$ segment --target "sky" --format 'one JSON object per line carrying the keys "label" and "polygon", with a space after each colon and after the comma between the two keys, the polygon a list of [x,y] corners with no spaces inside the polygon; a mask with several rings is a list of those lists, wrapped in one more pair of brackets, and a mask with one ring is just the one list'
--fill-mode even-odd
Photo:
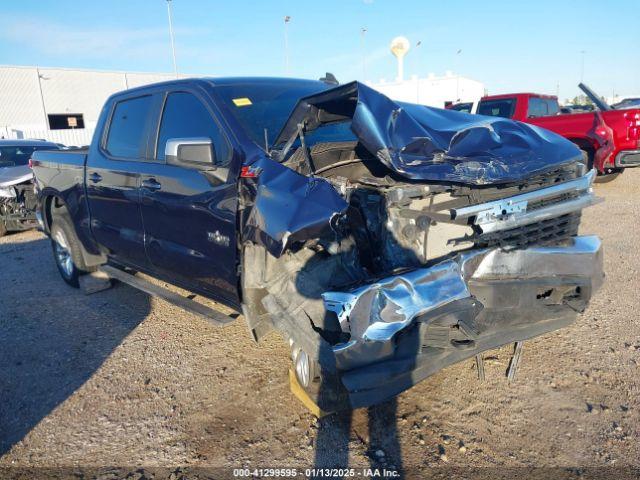
{"label": "sky", "polygon": [[[443,75],[447,70],[481,81],[491,94],[525,91],[556,94],[563,100],[579,94],[577,85],[584,70],[584,81],[602,96],[640,94],[640,56],[638,52],[640,0],[553,0],[324,0],[320,1],[292,0],[171,0],[178,72],[219,76],[286,76],[284,16],[292,18],[286,26],[290,77],[318,78],[331,71],[340,81],[394,79],[397,64],[389,49],[391,39],[401,34],[412,42],[405,60],[405,76]],[[154,72],[173,71],[168,25],[166,0],[0,0],[0,64]]]}

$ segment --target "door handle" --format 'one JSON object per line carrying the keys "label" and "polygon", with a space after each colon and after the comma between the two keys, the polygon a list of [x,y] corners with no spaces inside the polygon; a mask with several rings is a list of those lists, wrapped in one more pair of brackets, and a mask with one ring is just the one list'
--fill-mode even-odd
{"label": "door handle", "polygon": [[161,188],[161,184],[154,179],[155,178],[149,178],[151,179],[147,179],[143,180],[141,184],[143,188],[149,189],[152,190],[158,190]]}
{"label": "door handle", "polygon": [[98,172],[94,172],[90,175],[89,180],[94,183],[99,183],[101,180],[102,182],[102,176],[97,173]]}

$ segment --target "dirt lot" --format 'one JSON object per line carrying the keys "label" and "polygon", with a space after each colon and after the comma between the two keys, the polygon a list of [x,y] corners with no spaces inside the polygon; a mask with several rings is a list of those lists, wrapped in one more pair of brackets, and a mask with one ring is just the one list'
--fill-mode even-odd
{"label": "dirt lot", "polygon": [[290,393],[287,379],[288,349],[275,334],[259,346],[251,342],[242,320],[220,330],[172,306],[123,285],[89,296],[67,287],[57,275],[47,239],[35,231],[0,238],[0,467],[34,467],[33,473],[48,467],[122,467],[122,470],[102,469],[99,477],[114,478],[133,472],[132,478],[142,478],[139,468],[168,467],[156,472],[156,479],[181,466],[172,478],[189,471],[219,478],[240,467],[386,466],[410,477],[471,473],[469,468],[483,467],[488,476],[538,467],[550,468],[548,477],[595,475],[620,477],[622,467],[640,467],[640,299],[640,258],[637,240],[640,236],[640,172],[628,171],[613,183],[595,187],[607,201],[585,212],[582,232],[599,234],[604,240],[607,280],[585,314],[571,327],[526,343],[517,380],[509,386],[504,375],[511,349],[499,349],[487,361],[487,381],[479,383],[472,361],[450,367],[399,396],[398,400],[372,409],[315,420]]}

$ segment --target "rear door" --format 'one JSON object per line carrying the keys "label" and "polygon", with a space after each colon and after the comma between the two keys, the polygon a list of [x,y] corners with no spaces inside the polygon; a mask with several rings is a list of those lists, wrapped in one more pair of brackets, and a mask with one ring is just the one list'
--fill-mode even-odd
{"label": "rear door", "polygon": [[158,115],[161,95],[157,94],[132,95],[119,98],[110,106],[111,110],[98,146],[94,141],[88,156],[86,172],[87,197],[90,210],[91,230],[97,242],[108,249],[111,256],[126,264],[145,269],[149,263],[146,255],[144,243],[144,232],[140,208],[140,165],[153,160],[148,149],[151,136],[151,128]]}
{"label": "rear door", "polygon": [[[212,100],[200,89],[181,89],[166,91],[158,132],[155,163],[145,165],[141,178],[141,208],[144,225],[146,252],[154,271],[161,277],[195,291],[200,291],[231,305],[238,305],[236,224],[237,190],[235,178],[226,178],[232,154],[231,145],[213,111]],[[214,163],[205,165],[167,163],[165,153],[167,142],[172,139],[195,139],[211,139],[215,155]]]}

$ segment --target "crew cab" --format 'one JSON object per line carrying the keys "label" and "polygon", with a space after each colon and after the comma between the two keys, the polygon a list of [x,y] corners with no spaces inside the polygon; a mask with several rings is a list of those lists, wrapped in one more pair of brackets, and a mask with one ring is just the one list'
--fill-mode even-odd
{"label": "crew cab", "polygon": [[33,159],[42,228],[51,238],[55,262],[63,280],[75,287],[86,272],[131,270],[163,280],[241,311],[256,342],[275,329],[290,344],[296,381],[322,410],[362,407],[384,401],[448,365],[512,342],[518,342],[568,325],[582,312],[603,279],[601,242],[596,236],[578,236],[581,211],[596,202],[591,185],[596,174],[580,163],[580,151],[571,143],[552,133],[503,118],[494,119],[394,101],[358,82],[335,86],[308,80],[249,78],[179,80],[123,91],[107,99],[88,150],[71,152],[36,152]]}
{"label": "crew cab", "polygon": [[584,84],[579,84],[582,89],[597,107],[597,111],[562,114],[556,96],[528,93],[506,94],[486,96],[480,100],[477,111],[480,115],[498,116],[528,123],[550,130],[566,138],[574,143],[581,149],[585,162],[589,168],[596,168],[600,175],[597,181],[611,181],[626,168],[640,166],[640,108],[619,110],[614,109],[607,104]]}

